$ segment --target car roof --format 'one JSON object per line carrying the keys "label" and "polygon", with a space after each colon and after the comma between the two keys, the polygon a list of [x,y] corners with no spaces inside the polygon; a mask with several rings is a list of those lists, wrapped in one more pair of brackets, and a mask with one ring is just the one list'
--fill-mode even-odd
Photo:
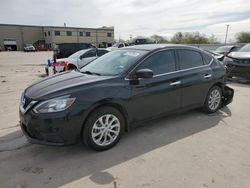
{"label": "car roof", "polygon": [[224,46],[220,46],[217,48],[224,47],[234,47],[236,45],[222,45]]}
{"label": "car roof", "polygon": [[[107,49],[103,48],[96,48],[99,50],[103,50],[108,51]],[[92,49],[94,49],[93,47]]]}
{"label": "car roof", "polygon": [[164,48],[178,47],[182,47],[199,50],[199,48],[185,45],[177,44],[146,44],[142,45],[139,45],[129,46],[121,48],[121,50],[129,49],[134,50],[140,50],[151,51]]}

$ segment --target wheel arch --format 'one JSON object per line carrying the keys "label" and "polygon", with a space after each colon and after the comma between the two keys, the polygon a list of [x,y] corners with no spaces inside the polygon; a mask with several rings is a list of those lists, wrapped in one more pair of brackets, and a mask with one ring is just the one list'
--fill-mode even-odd
{"label": "wheel arch", "polygon": [[77,69],[77,66],[75,64],[71,63],[68,64],[68,68],[69,70],[73,70]]}
{"label": "wheel arch", "polygon": [[221,88],[223,92],[224,85],[225,84],[221,82],[217,82],[213,84],[210,88],[210,90],[213,86],[217,86]]}
{"label": "wheel arch", "polygon": [[221,89],[222,93],[223,96],[224,88],[224,83],[222,81],[218,81],[214,83],[210,85],[210,86],[207,90],[207,92],[203,100],[202,104],[203,106],[205,102],[207,97],[207,94],[212,87],[217,86]]}
{"label": "wheel arch", "polygon": [[[85,113],[83,117],[82,127],[81,130],[81,134],[84,130],[85,124],[90,115],[96,110],[102,107],[106,107],[107,106],[112,107],[119,111],[122,115],[124,117],[125,125],[125,131],[128,132],[130,131],[130,128],[129,123],[127,110],[120,104],[117,102],[110,100],[103,100],[91,106]],[[82,134],[81,135],[82,137]]]}

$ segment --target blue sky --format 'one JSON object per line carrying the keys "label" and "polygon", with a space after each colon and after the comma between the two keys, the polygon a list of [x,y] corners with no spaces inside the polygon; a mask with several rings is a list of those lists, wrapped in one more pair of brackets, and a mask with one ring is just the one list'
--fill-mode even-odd
{"label": "blue sky", "polygon": [[115,38],[119,38],[128,39],[130,35],[135,36],[141,35],[148,36],[155,34],[163,35],[170,38],[174,33],[179,31],[184,32],[189,32],[198,31],[209,36],[213,33],[219,40],[223,41],[225,36],[226,24],[230,24],[229,31],[229,40],[233,40],[235,33],[242,31],[250,31],[250,0],[171,0],[173,1],[160,0],[73,0],[0,0],[1,8],[1,12],[0,23],[26,24],[41,25],[53,25],[62,26],[65,21],[67,26],[88,27],[115,26]]}

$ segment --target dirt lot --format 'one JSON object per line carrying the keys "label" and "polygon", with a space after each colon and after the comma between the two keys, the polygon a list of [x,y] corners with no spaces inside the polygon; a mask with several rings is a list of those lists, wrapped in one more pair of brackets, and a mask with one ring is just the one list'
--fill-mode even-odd
{"label": "dirt lot", "polygon": [[250,86],[237,83],[230,84],[235,90],[235,97],[233,103],[212,115],[206,115],[197,110],[182,114],[160,119],[156,121],[149,122],[142,127],[136,129],[129,133],[125,134],[120,143],[113,149],[103,152],[93,152],[80,145],[64,147],[54,147],[28,144],[18,126],[18,106],[20,94],[28,85],[42,77],[44,73],[44,65],[52,53],[44,52],[39,53],[5,52],[0,54],[0,120],[0,187],[22,188],[27,187],[86,187],[137,188],[141,187],[170,188],[196,187],[241,188],[250,187],[250,99]]}

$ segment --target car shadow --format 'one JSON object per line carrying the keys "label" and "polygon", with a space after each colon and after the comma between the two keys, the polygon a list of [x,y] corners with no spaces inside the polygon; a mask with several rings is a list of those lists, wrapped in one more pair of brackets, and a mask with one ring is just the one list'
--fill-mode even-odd
{"label": "car shadow", "polygon": [[[103,152],[96,152],[88,149],[80,144],[66,147],[59,147],[36,145],[29,146],[11,153],[5,153],[0,158],[0,163],[1,169],[8,169],[5,173],[1,173],[0,180],[0,186],[10,184],[14,186],[17,184],[28,182],[28,186],[35,187],[58,187],[80,179],[87,176],[91,176],[88,178],[95,183],[103,185],[114,182],[116,175],[105,172],[105,170],[112,167],[120,164],[162,147],[165,147],[170,144],[194,135],[198,133],[212,128],[218,126],[219,122],[223,122],[224,118],[231,116],[231,110],[227,107],[225,107],[216,113],[207,115],[197,110],[167,117],[148,122],[128,133],[125,133],[118,145],[111,149]],[[39,175],[35,182],[30,180],[30,174],[35,175]]]}

